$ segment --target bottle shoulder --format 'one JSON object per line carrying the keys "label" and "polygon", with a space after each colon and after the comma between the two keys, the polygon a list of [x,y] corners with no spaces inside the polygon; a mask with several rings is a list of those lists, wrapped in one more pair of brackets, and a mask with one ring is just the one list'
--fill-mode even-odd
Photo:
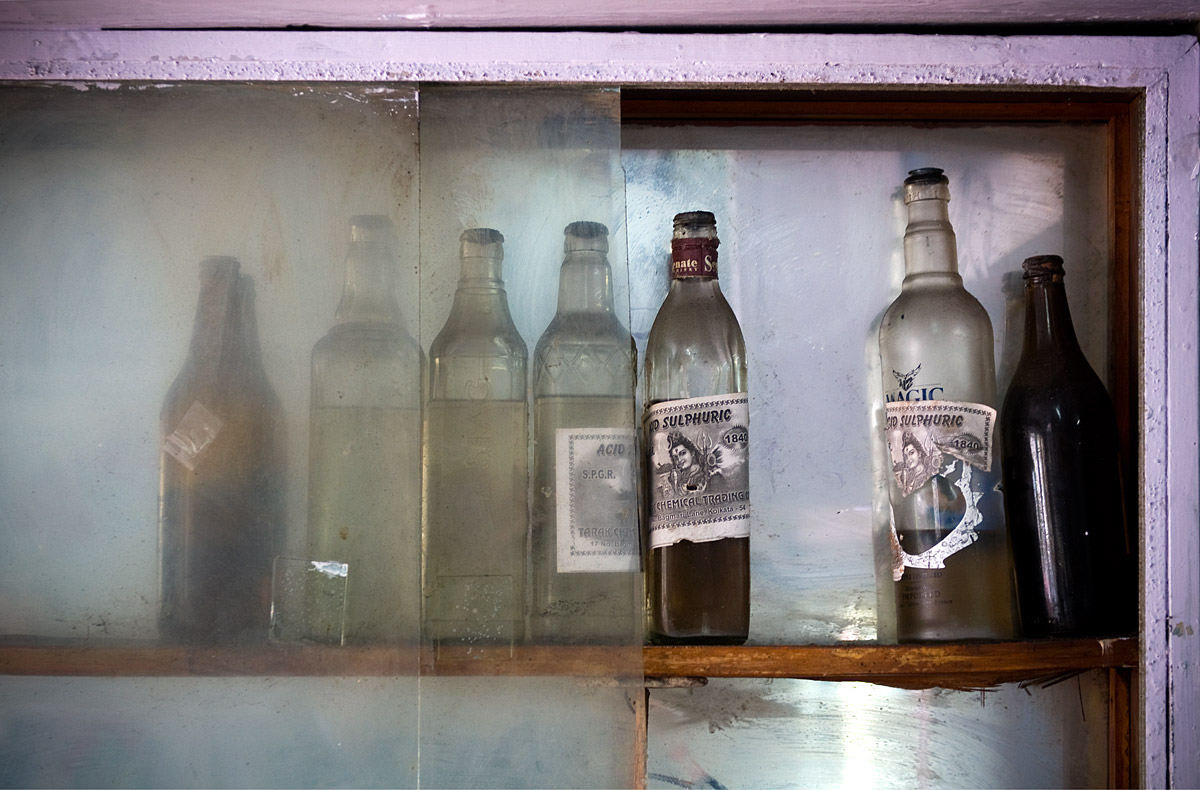
{"label": "bottle shoulder", "polygon": [[946,337],[974,335],[990,343],[994,335],[990,317],[980,301],[963,287],[940,288],[905,288],[885,310],[880,325],[880,339],[886,343],[891,334],[922,335],[934,337]]}
{"label": "bottle shoulder", "polygon": [[314,346],[314,351],[336,351],[352,349],[358,347],[382,349],[392,349],[399,352],[419,350],[419,344],[404,328],[397,324],[387,323],[348,323],[335,324]]}
{"label": "bottle shoulder", "polygon": [[652,324],[647,343],[648,355],[651,350],[665,346],[683,349],[698,349],[709,345],[723,348],[736,347],[744,357],[744,337],[735,313],[714,280],[711,287],[696,287],[685,280],[683,287],[676,287],[681,281],[674,283],[660,307]]}
{"label": "bottle shoulder", "polygon": [[1075,415],[1087,414],[1092,418],[1115,419],[1111,398],[1103,382],[1082,356],[1046,354],[1033,355],[1024,354],[1015,369],[1005,397],[1004,412],[1045,415],[1046,420],[1073,420]]}
{"label": "bottle shoulder", "polygon": [[563,349],[585,347],[628,348],[632,343],[632,336],[612,313],[560,313],[555,316],[539,338],[535,347],[535,357],[541,358]]}

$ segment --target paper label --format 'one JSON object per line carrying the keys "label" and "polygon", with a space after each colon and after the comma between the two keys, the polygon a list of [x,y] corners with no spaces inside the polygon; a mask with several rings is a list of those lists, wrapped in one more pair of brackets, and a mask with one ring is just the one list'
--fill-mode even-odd
{"label": "paper label", "polygon": [[903,494],[907,496],[921,487],[952,459],[958,459],[983,471],[990,471],[996,411],[988,406],[975,403],[930,400],[926,401],[899,401],[886,404],[886,434],[893,474]]}
{"label": "paper label", "polygon": [[958,489],[963,513],[955,527],[937,545],[917,554],[909,554],[901,546],[893,514],[891,542],[893,558],[893,580],[900,581],[906,567],[926,569],[945,568],[945,559],[978,541],[979,535],[976,529],[983,521],[979,503],[984,493],[973,484],[973,469],[990,472],[996,410],[978,403],[942,401],[899,401],[886,404],[886,432],[893,477],[906,498],[936,477]]}
{"label": "paper label", "polygon": [[217,437],[224,425],[223,420],[197,401],[192,403],[175,429],[165,438],[163,450],[176,459],[188,469],[194,471],[200,455]]}
{"label": "paper label", "polygon": [[734,537],[749,537],[750,529],[748,431],[749,413],[747,396],[743,393],[662,402],[650,407],[645,415],[645,431],[649,461],[649,544],[652,549],[671,545],[680,541],[705,542]]}
{"label": "paper label", "polygon": [[557,571],[561,573],[580,572],[626,572],[638,570],[639,564],[636,475],[636,434],[630,429],[588,429],[570,428],[556,430]]}

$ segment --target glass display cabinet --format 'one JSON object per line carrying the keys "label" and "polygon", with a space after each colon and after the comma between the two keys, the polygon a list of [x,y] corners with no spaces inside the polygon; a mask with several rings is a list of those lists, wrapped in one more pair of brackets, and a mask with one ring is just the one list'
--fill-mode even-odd
{"label": "glass display cabinet", "polygon": [[[1200,64],[1195,38],[453,32],[0,31],[0,518],[0,784],[28,785],[719,787],[724,786],[1191,786],[1200,781],[1198,757],[1188,745],[1200,699],[1184,672],[1197,661],[1197,272]],[[518,626],[498,637],[317,644],[299,626],[312,604],[292,583],[309,565],[311,354],[336,319],[353,216],[389,219],[399,325],[427,355],[459,288],[459,234],[475,227],[504,235],[503,285],[515,328],[531,350],[555,313],[565,226],[583,220],[607,225],[614,305],[640,351],[666,289],[671,216],[695,208],[715,212],[722,244],[720,279],[745,332],[750,368],[752,503],[751,639],[743,646],[642,646],[639,574],[614,584],[629,626],[601,645],[526,639]],[[924,165],[947,171],[963,281],[992,317],[1001,392],[1020,351],[1020,261],[1033,254],[1062,254],[1079,340],[1117,405],[1127,492],[1141,560],[1139,633],[1109,638],[896,645],[886,596],[877,596],[874,534],[887,520],[872,469],[879,393],[877,323],[902,278],[903,177]],[[181,425],[159,423],[168,389],[185,362],[201,295],[201,260],[233,257],[253,283],[257,356],[281,414],[278,538],[264,595],[271,623],[246,644],[160,637],[162,445]],[[363,589],[354,563],[325,590],[346,613]],[[420,541],[392,562],[419,598]],[[395,478],[419,483],[422,464],[411,462]],[[475,470],[480,480],[500,461],[488,455]],[[218,429],[185,435],[200,449]],[[454,584],[495,584],[481,574]]]}

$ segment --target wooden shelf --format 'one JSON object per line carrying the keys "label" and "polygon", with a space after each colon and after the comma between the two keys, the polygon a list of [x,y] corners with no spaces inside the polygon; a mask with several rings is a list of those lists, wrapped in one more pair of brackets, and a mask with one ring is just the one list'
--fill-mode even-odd
{"label": "wooden shelf", "polygon": [[1136,668],[1139,654],[1137,639],[1131,638],[895,645],[880,645],[849,643],[827,646],[749,646],[720,648],[702,647],[649,647],[644,650],[644,674],[648,677],[666,676],[788,678],[836,681],[863,681],[905,688],[988,688],[1003,683],[1027,681],[1044,682],[1091,669]]}
{"label": "wooden shelf", "polygon": [[879,645],[855,643],[821,646],[647,647],[638,652],[634,647],[544,647],[427,649],[396,647],[342,647],[270,644],[248,647],[202,647],[121,642],[0,639],[0,674],[34,676],[158,677],[169,676],[428,676],[483,675],[609,678],[641,672],[655,684],[671,678],[790,678],[841,681],[857,680],[907,688],[979,688],[1020,681],[1046,681],[1087,670],[1137,667],[1139,653],[1136,638],[907,645]]}

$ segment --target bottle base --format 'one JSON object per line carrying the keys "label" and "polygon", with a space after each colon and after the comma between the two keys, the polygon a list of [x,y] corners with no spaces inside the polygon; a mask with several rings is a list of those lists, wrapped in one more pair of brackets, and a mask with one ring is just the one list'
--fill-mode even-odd
{"label": "bottle base", "polygon": [[691,635],[674,635],[649,632],[646,641],[648,645],[663,646],[684,646],[688,645],[705,646],[736,646],[744,644],[748,638],[748,634],[713,634]]}

